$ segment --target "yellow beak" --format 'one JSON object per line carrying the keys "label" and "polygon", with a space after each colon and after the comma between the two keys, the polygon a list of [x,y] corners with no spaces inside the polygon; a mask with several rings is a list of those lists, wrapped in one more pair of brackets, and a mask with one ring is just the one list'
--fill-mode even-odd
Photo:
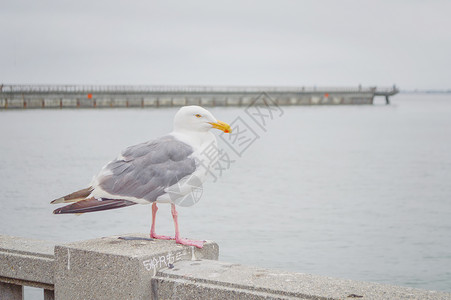
{"label": "yellow beak", "polygon": [[217,123],[214,123],[210,122],[210,123],[213,127],[214,128],[221,130],[226,133],[230,133],[232,131],[230,125],[226,123],[221,121],[217,121]]}

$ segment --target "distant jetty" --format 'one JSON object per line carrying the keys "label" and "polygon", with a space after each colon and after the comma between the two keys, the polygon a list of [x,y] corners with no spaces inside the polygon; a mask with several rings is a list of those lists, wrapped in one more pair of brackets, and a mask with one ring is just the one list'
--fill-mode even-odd
{"label": "distant jetty", "polygon": [[368,105],[373,103],[376,96],[385,97],[386,104],[390,103],[389,97],[399,93],[397,86],[387,87],[287,87],[263,86],[256,87],[224,86],[149,86],[127,85],[34,85],[0,84],[0,109],[62,108],[93,108],[116,107],[175,107],[187,105],[216,106],[248,106],[262,95],[268,96],[276,105]]}

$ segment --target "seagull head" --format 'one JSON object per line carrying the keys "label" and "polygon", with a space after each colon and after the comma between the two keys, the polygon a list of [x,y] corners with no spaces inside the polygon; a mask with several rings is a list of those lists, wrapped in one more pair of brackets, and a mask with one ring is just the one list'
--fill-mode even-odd
{"label": "seagull head", "polygon": [[224,122],[218,120],[207,110],[199,106],[193,106],[187,106],[181,107],[175,116],[174,121],[174,129],[177,130],[202,131],[207,131],[210,129],[215,128],[221,130],[226,133],[230,133],[231,131],[230,125]]}

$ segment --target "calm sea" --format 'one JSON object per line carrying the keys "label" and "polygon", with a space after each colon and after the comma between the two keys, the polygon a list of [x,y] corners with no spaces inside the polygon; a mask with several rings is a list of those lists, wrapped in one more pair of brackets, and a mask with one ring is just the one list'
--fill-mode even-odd
{"label": "calm sea", "polygon": [[[386,106],[382,103],[370,106],[344,106],[284,107],[261,127],[241,108],[211,108],[212,113],[221,121],[240,123],[249,135],[239,140],[219,140],[224,152],[222,173],[216,172],[217,178],[204,185],[202,200],[194,206],[178,209],[182,236],[213,240],[220,244],[220,260],[307,273],[435,290],[451,291],[451,95],[401,94],[392,98],[392,105]],[[125,147],[163,135],[171,130],[175,109],[146,109],[10,110],[0,112],[0,234],[19,236],[65,242],[133,232],[148,232],[150,228],[150,206],[134,206],[122,209],[79,216],[53,215],[50,200],[86,186],[105,163],[113,158]],[[169,207],[162,204],[158,213],[157,232],[171,235],[173,228]]]}

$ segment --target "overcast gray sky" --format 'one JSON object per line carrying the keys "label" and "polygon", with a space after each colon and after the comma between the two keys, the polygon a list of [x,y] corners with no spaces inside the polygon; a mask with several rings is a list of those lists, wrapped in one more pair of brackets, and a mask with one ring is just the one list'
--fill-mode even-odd
{"label": "overcast gray sky", "polygon": [[122,84],[247,85],[304,85],[308,86],[389,85],[396,84],[404,89],[421,88],[451,88],[451,1],[418,1],[414,0],[372,1],[221,1],[122,1],[114,0],[42,1],[0,0],[0,83]]}

